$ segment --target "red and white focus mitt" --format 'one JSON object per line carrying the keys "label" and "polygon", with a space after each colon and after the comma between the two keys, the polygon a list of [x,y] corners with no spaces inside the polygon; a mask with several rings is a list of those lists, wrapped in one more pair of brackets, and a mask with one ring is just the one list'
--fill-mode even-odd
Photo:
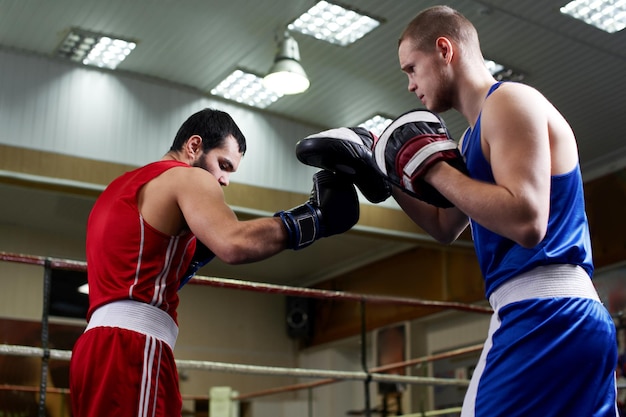
{"label": "red and white focus mitt", "polygon": [[458,149],[457,143],[452,140],[443,121],[436,113],[423,109],[418,109],[406,113],[397,118],[384,130],[379,139],[375,142],[373,150],[375,162],[383,174],[392,183],[410,195],[435,206],[444,208],[453,207],[452,203],[435,188],[423,179],[427,171],[435,164],[442,161],[446,162],[463,172],[467,173],[464,160]]}

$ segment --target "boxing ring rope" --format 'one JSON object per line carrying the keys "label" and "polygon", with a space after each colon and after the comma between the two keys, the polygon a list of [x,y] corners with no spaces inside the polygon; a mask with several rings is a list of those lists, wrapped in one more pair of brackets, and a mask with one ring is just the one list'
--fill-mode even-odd
{"label": "boxing ring rope", "polygon": [[[261,283],[214,277],[195,276],[189,283],[221,288],[246,290],[271,294],[361,302],[362,371],[344,371],[312,369],[288,368],[188,360],[175,360],[179,369],[190,369],[241,373],[263,375],[275,375],[314,378],[320,378],[319,381],[296,384],[236,396],[236,400],[248,399],[261,396],[316,387],[344,380],[359,380],[365,383],[366,402],[365,415],[370,416],[369,387],[370,382],[389,382],[428,385],[444,385],[467,386],[470,381],[458,379],[408,376],[382,373],[386,371],[479,351],[483,345],[478,345],[458,350],[368,369],[365,360],[365,303],[404,305],[448,309],[469,312],[491,314],[493,310],[489,307],[452,302],[425,300],[402,297],[362,294]],[[44,302],[42,320],[42,348],[0,344],[0,354],[42,357],[41,383],[39,388],[40,400],[40,416],[45,416],[45,394],[52,391],[46,384],[49,359],[69,360],[72,352],[48,348],[48,312],[52,269],[59,269],[86,272],[86,262],[39,256],[0,252],[0,261],[44,266]],[[6,389],[7,385],[0,385],[0,389]]]}
{"label": "boxing ring rope", "polygon": [[[176,360],[177,366],[181,369],[189,369],[243,373],[247,374],[291,376],[317,378],[326,378],[319,381],[275,388],[242,395],[237,393],[232,399],[236,401],[242,401],[256,397],[304,389],[308,389],[344,380],[358,380],[365,381],[406,383],[424,385],[467,386],[469,381],[461,379],[405,376],[379,373],[385,371],[476,352],[483,348],[481,344],[442,353],[377,367],[370,370],[375,373],[311,369],[274,367],[191,360]],[[36,347],[0,344],[0,354],[36,357],[43,357],[45,353],[44,349]],[[458,407],[453,408],[406,415],[402,417],[421,417],[441,415],[460,411]],[[4,384],[0,384],[0,390],[6,390],[28,392],[38,392],[42,395],[41,388]],[[71,351],[49,349],[47,352],[50,359],[70,361],[71,357]],[[70,394],[70,390],[65,388],[44,387],[46,393]],[[183,396],[184,399],[203,399],[210,400],[209,396]]]}
{"label": "boxing ring rope", "polygon": [[[490,314],[494,311],[489,307],[453,302],[426,300],[412,298],[350,293],[346,292],[288,286],[238,280],[225,278],[213,277],[195,276],[188,283],[230,289],[248,290],[255,292],[337,300],[352,301],[382,304],[392,304],[450,309],[454,310]],[[44,266],[48,262],[50,268],[72,270],[86,272],[86,262],[19,254],[0,252],[0,261],[13,262]]]}
{"label": "boxing ring rope", "polygon": [[337,291],[317,289],[293,287],[262,283],[254,283],[224,278],[196,276],[190,282],[197,284],[223,288],[236,289],[242,289],[259,292],[278,294],[300,296],[336,300],[364,302],[382,304],[395,304],[426,307],[444,308],[462,311],[491,314],[493,312],[490,307],[486,307],[455,302],[436,301],[402,297],[360,294]]}
{"label": "boxing ring rope", "polygon": [[[0,389],[6,391],[10,391],[29,392],[38,393],[40,388],[36,387],[19,385],[7,384],[0,384]],[[46,393],[55,393],[69,395],[70,393],[70,389],[66,388],[46,387]]]}
{"label": "boxing ring rope", "polygon": [[[185,360],[176,360],[177,367],[181,369],[201,370],[251,374],[270,376],[287,376],[317,378],[327,378],[331,377],[335,380],[371,380],[377,382],[391,382],[421,384],[429,384],[466,386],[468,381],[460,379],[442,378],[421,377],[376,373],[368,373],[360,371],[345,371],[280,367],[238,364],[209,361]],[[45,349],[36,347],[15,345],[0,344],[0,354],[36,357],[43,357],[47,354]],[[47,358],[67,361],[71,360],[71,351],[48,349]],[[405,365],[394,364],[396,367]]]}
{"label": "boxing ring rope", "polygon": [[[382,366],[372,368],[369,370],[378,373],[403,368],[415,365],[453,357],[478,352],[482,349],[483,345],[479,344],[443,353],[425,356],[420,358],[416,358],[401,362],[394,363]],[[237,396],[240,400],[281,393],[289,391],[293,391],[317,387],[337,382],[341,379],[334,377],[330,378],[324,379],[307,383],[303,383],[263,390]],[[426,383],[423,377],[413,377],[418,379],[414,383],[422,382]],[[454,380],[459,382],[459,385],[467,385],[467,380]],[[451,379],[444,379],[447,381],[451,381]]]}

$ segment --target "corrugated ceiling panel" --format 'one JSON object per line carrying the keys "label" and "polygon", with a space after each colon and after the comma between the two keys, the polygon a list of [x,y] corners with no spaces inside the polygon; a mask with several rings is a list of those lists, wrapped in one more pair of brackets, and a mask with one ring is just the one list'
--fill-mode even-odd
{"label": "corrugated ceiling panel", "polygon": [[[162,79],[190,87],[190,92],[206,92],[237,66],[262,75],[268,70],[274,57],[276,32],[300,13],[314,4],[316,0],[268,0],[251,2],[242,0],[176,0],[99,1],[93,0],[57,0],[53,2],[0,0],[0,45],[50,54],[70,25],[138,38],[139,46],[119,69]],[[582,163],[588,163],[618,148],[626,148],[617,132],[621,131],[620,118],[625,106],[626,84],[622,75],[626,72],[626,31],[608,35],[558,12],[564,0],[521,0],[504,2],[495,0],[450,0],[447,4],[457,8],[473,21],[478,28],[486,55],[528,73],[527,82],[543,91],[565,113],[579,136]],[[334,46],[297,34],[303,65],[311,79],[311,89],[302,95],[284,98],[267,109],[268,112],[322,128],[356,124],[378,111],[394,116],[421,104],[406,89],[406,79],[398,69],[396,45],[399,33],[417,11],[440,2],[407,0],[347,0],[342,2],[384,19],[385,23],[348,49]],[[455,137],[461,134],[467,124],[455,111],[443,114]]]}

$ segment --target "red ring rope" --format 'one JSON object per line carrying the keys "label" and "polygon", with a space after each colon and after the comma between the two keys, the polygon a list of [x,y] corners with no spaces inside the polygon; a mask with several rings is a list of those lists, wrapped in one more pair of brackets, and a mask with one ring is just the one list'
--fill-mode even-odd
{"label": "red ring rope", "polygon": [[[461,303],[457,302],[437,301],[400,297],[363,294],[308,288],[296,287],[213,277],[195,276],[189,283],[231,289],[242,289],[258,292],[328,299],[354,301],[365,301],[371,303],[380,303],[442,308],[479,313],[491,314],[493,310],[489,307]],[[10,253],[0,251],[0,260],[19,263],[39,265],[43,266],[48,260],[52,269],[66,269],[80,271],[87,271],[85,262]]]}

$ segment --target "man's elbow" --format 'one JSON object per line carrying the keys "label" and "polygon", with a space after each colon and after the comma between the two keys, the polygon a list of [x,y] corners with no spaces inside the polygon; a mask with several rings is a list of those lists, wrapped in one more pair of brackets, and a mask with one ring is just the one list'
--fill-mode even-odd
{"label": "man's elbow", "polygon": [[217,250],[216,251],[216,256],[223,262],[230,265],[235,265],[242,264],[250,262],[249,256],[247,254],[247,248],[242,245],[238,245],[233,241],[226,245],[224,245]]}
{"label": "man's elbow", "polygon": [[536,246],[544,239],[547,232],[547,224],[537,222],[537,223],[528,225],[521,230],[518,237],[515,240],[519,245],[525,248],[532,248]]}

